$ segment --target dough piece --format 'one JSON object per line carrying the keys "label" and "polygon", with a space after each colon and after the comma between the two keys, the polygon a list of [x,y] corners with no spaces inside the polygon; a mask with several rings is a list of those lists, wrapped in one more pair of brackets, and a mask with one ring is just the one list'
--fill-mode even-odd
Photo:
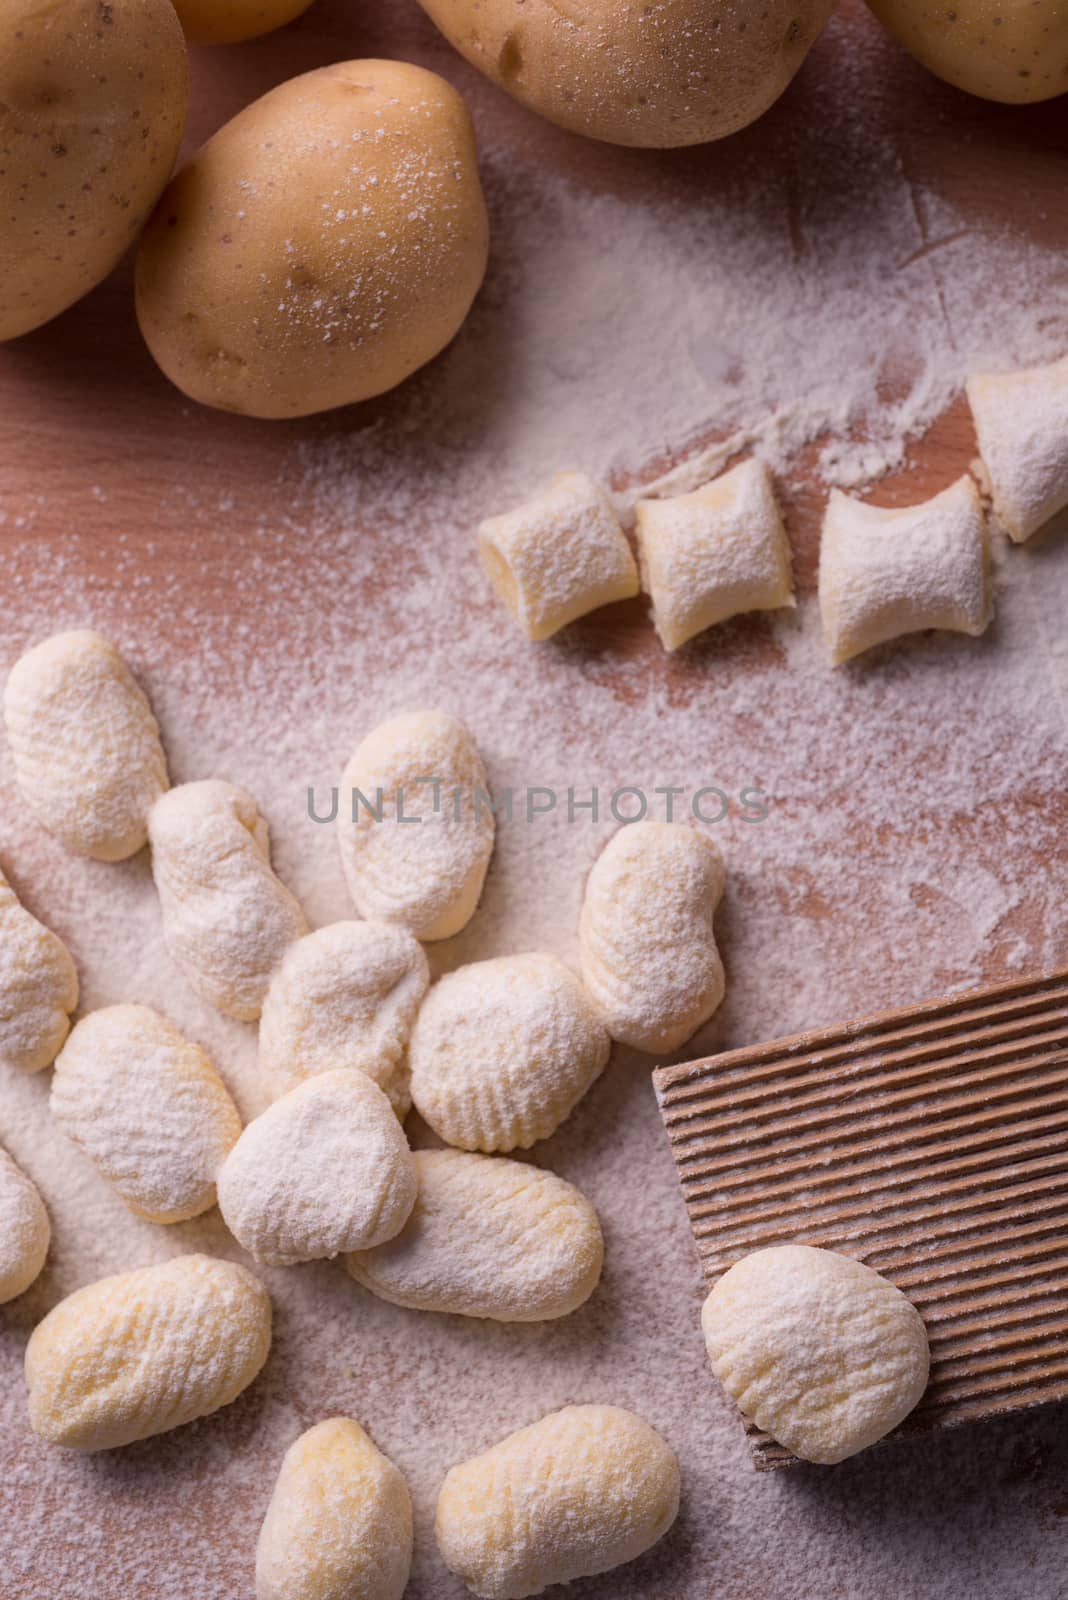
{"label": "dough piece", "polygon": [[14,891],[0,871],[0,1063],[24,1072],[39,1072],[53,1061],[69,1030],[69,1016],[77,1005],[79,990],[77,972],[65,944],[21,905]]}
{"label": "dough piece", "polygon": [[543,1321],[568,1315],[588,1299],[600,1280],[603,1261],[603,1238],[595,1209],[576,1188],[553,1174],[521,1162],[451,1150],[433,1150],[414,1153],[419,1185],[415,1206],[403,1230],[386,1244],[347,1257],[347,1268],[356,1281],[382,1299],[407,1308],[513,1322]]}
{"label": "dough piece", "polygon": [[180,1223],[204,1212],[216,1203],[216,1175],[241,1132],[241,1117],[208,1055],[156,1011],[141,1005],[121,1004],[95,1011],[78,1022],[57,1060],[50,1095],[50,1109],[63,1130],[137,1214],[160,1224]]}
{"label": "dough piece", "polygon": [[195,1253],[99,1281],[80,1289],[59,1303],[34,1330],[26,1351],[29,1417],[34,1432],[51,1443],[88,1451],[116,1448],[158,1434],[207,1415],[232,1402],[255,1379],[267,1358],[271,1336],[271,1306],[265,1287],[244,1267]]}
{"label": "dough piece", "polygon": [[221,1012],[246,1022],[259,1017],[271,975],[291,943],[309,931],[301,907],[271,869],[268,827],[248,792],[223,781],[208,780],[181,785],[158,802],[149,817],[153,872],[161,904],[164,938],[171,955],[195,989]]}
{"label": "dough piece", "polygon": [[450,938],[466,925],[477,907],[493,847],[496,826],[489,802],[486,773],[470,733],[460,721],[436,710],[404,714],[379,725],[358,747],[343,774],[338,820],[342,862],[350,894],[361,917],[404,926],[422,941]]}
{"label": "dough piece", "polygon": [[44,1265],[51,1238],[49,1218],[39,1191],[8,1154],[0,1148],[0,1303],[5,1303],[24,1293],[37,1278]]}
{"label": "dough piece", "polygon": [[17,661],[8,678],[4,698],[4,713],[20,792],[38,820],[70,850],[108,862],[133,856],[146,842],[146,820],[150,807],[168,788],[168,775],[157,724],[148,702],[117,651],[95,631],[79,630],[58,634],[31,649]]}
{"label": "dough piece", "polygon": [[409,1578],[413,1545],[413,1518],[409,1492],[403,1475],[354,1420],[338,1416],[308,1429],[286,1452],[258,1542],[256,1558],[256,1600],[401,1600]]}
{"label": "dough piece", "polygon": [[746,461],[696,492],[669,499],[639,501],[636,509],[638,542],[644,585],[651,597],[654,625],[665,650],[674,650],[698,633],[736,614],[794,606],[790,551],[767,467],[756,459]]}
{"label": "dough piece", "polygon": [[928,1382],[929,1354],[925,1326],[917,1310],[893,1284],[863,1264],[834,1251],[791,1245],[759,1250],[736,1263],[717,1282],[704,1304],[701,1323],[713,1369],[745,1416],[802,1459],[834,1464],[874,1443],[898,1425],[914,1409]]}
{"label": "dough piece", "polygon": [[679,1467],[673,1451],[653,1428],[629,1410],[605,1405],[568,1406],[513,1434],[482,1455],[449,1470],[439,1494],[436,1519],[436,1538],[447,1566],[484,1600],[523,1600],[551,1586],[606,1572],[643,1554],[672,1527],[681,1497]]}
{"label": "dough piece", "polygon": [[998,520],[1014,541],[1024,542],[1068,505],[1068,356],[1051,365],[1005,374],[973,374],[967,381],[966,390],[975,422],[982,465]]}
{"label": "dough piece", "polygon": [[937,627],[976,636],[985,630],[992,617],[986,521],[975,483],[966,475],[933,499],[904,509],[886,509],[864,504],[836,490],[832,491],[823,525],[819,570],[819,596],[825,638],[834,666],[878,644],[909,633]]}
{"label": "dough piece", "polygon": [[432,988],[417,1017],[409,1052],[413,1104],[427,1123],[445,1142],[463,1149],[490,1152],[526,1148],[556,1131],[607,1064],[611,1044],[576,976],[552,956],[536,953],[497,958],[469,965],[447,975]]}
{"label": "dough piece", "polygon": [[547,491],[510,513],[484,521],[477,532],[482,561],[496,591],[530,640],[543,641],[582,615],[607,604],[635,596],[639,591],[638,569],[613,508],[596,484],[579,472],[558,473]]}
{"label": "dough piece", "polygon": [[411,1105],[406,1050],[415,1015],[429,984],[428,963],[416,939],[402,927],[345,920],[309,934],[291,945],[269,985],[260,1022],[259,1063],[275,1095],[282,1094],[313,1075],[345,1067],[361,1071],[376,1082],[389,1097],[395,1113],[403,1119]]}
{"label": "dough piece", "polygon": [[593,867],[588,880],[580,919],[580,946],[583,980],[612,1038],[645,1052],[664,1053],[677,1049],[714,1013],[724,996],[724,974],[714,936],[713,919],[724,885],[724,866],[720,852],[705,834],[682,824],[640,822],[627,825],[612,838]]}
{"label": "dough piece", "polygon": [[383,1091],[362,1073],[343,1069],[314,1076],[283,1096],[247,1127],[223,1166],[218,1185],[220,1210],[231,1232],[256,1259],[267,1264],[287,1265],[372,1247],[396,1235],[407,1220],[416,1198],[417,1172],[404,1133]]}

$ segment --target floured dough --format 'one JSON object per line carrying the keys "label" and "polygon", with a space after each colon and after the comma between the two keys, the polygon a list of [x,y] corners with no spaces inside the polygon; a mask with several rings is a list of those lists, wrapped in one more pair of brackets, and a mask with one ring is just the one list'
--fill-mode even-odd
{"label": "floured dough", "polygon": [[1050,365],[1003,374],[973,374],[967,381],[966,390],[975,422],[981,460],[998,521],[1017,543],[1028,539],[1068,505],[1068,356]]}
{"label": "floured dough", "polygon": [[68,1033],[70,1015],[78,1004],[79,984],[73,961],[64,943],[21,905],[13,889],[0,871],[0,1063],[25,1072],[37,1072],[50,1065]]}
{"label": "floured dough", "polygon": [[37,1187],[6,1152],[0,1149],[0,1305],[14,1299],[30,1287],[42,1270],[48,1251],[51,1233],[48,1215]]}

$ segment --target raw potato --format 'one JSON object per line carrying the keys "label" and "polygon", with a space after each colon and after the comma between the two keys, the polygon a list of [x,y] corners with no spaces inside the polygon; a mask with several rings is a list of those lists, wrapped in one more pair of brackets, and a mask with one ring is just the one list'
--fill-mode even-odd
{"label": "raw potato", "polygon": [[187,40],[194,44],[225,44],[239,42],[266,34],[287,24],[306,11],[313,0],[176,0],[176,9]]}
{"label": "raw potato", "polygon": [[643,1554],[671,1528],[679,1507],[680,1477],[676,1456],[660,1435],[637,1415],[620,1407],[580,1404],[564,1408],[511,1435],[480,1456],[451,1469],[443,1483],[437,1504],[436,1535],[444,1562],[485,1600],[524,1600],[553,1585],[606,1572]]}
{"label": "raw potato", "polygon": [[456,49],[517,100],[561,127],[612,143],[644,147],[678,147],[721,138],[753,122],[777,100],[791,81],[834,9],[834,0],[773,0],[757,9],[744,0],[660,0],[656,5],[635,0],[499,0],[419,0]]}
{"label": "raw potato", "polygon": [[918,1311],[892,1283],[861,1263],[832,1251],[790,1244],[758,1251],[735,1263],[717,1282],[705,1302],[701,1320],[712,1368],[743,1413],[799,1458],[825,1464],[837,1463],[881,1439],[912,1411],[928,1385],[929,1355],[926,1331]]}
{"label": "raw potato", "polygon": [[266,1361],[271,1339],[271,1306],[266,1290],[250,1272],[240,1266],[195,1253],[93,1283],[62,1300],[33,1331],[26,1353],[29,1417],[33,1431],[53,1444],[89,1451],[114,1448],[156,1435],[204,1416],[232,1402],[254,1380]]}
{"label": "raw potato", "polygon": [[77,1006],[79,987],[75,965],[63,941],[22,906],[13,889],[0,871],[0,1064],[25,1072],[37,1072],[51,1064],[69,1031],[69,1016]]}
{"label": "raw potato", "polygon": [[446,347],[459,329],[483,280],[488,256],[488,220],[479,180],[471,119],[459,94],[434,74],[399,62],[359,61],[328,66],[284,83],[241,112],[210,140],[168,188],[144,234],[137,264],[137,310],[143,335],[164,373],[190,397],[210,406],[264,418],[296,417],[370,398],[394,387]]}
{"label": "raw potato", "polygon": [[867,0],[874,13],[917,61],[947,82],[983,98],[1012,105],[1045,100],[1068,91],[1068,9],[1063,0],[1031,0],[1025,4],[1003,4],[998,0],[953,0],[952,4],[933,6],[926,0]]}
{"label": "raw potato", "polygon": [[38,1189],[6,1152],[0,1149],[0,1305],[24,1293],[37,1278],[43,1268],[50,1242],[50,1222]]}
{"label": "raw potato", "polygon": [[10,339],[48,322],[102,281],[121,260],[170,177],[184,128],[188,86],[185,40],[169,0],[0,0],[0,147],[4,154],[0,175],[0,339]]}
{"label": "raw potato", "polygon": [[404,1477],[354,1420],[338,1416],[308,1429],[286,1452],[259,1538],[256,1556],[256,1600],[402,1600],[412,1561],[413,1519],[410,1497]]}
{"label": "raw potato", "polygon": [[553,1174],[518,1161],[450,1150],[418,1151],[414,1156],[419,1185],[415,1206],[404,1228],[395,1238],[373,1250],[350,1255],[346,1264],[355,1280],[384,1300],[407,1308],[513,1322],[541,1321],[568,1315],[589,1298],[600,1279],[605,1247],[595,1209],[576,1188]]}

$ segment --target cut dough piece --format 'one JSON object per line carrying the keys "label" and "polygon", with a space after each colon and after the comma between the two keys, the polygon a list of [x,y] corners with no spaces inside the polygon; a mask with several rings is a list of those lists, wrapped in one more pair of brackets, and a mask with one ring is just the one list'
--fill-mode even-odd
{"label": "cut dough piece", "polygon": [[627,1409],[604,1405],[568,1406],[513,1434],[483,1454],[449,1470],[438,1496],[435,1531],[444,1563],[484,1600],[523,1600],[555,1585],[606,1572],[641,1555],[665,1535],[678,1515],[681,1479],[675,1453],[652,1427]]}
{"label": "cut dough piece", "polygon": [[86,629],[57,634],[25,653],[13,667],[5,688],[4,711],[20,792],[43,826],[74,852],[109,861],[124,860],[145,845],[147,812],[169,784],[158,726],[144,694],[115,648],[99,634]]}
{"label": "cut dough piece", "polygon": [[344,873],[354,905],[364,919],[404,925],[420,940],[431,941],[452,937],[468,923],[478,904],[493,847],[495,826],[484,767],[468,729],[457,719],[435,710],[404,714],[379,725],[358,747],[343,774],[338,816],[339,838]]}
{"label": "cut dough piece", "polygon": [[22,906],[12,888],[0,871],[0,1063],[25,1072],[37,1072],[51,1064],[69,1031],[69,1017],[78,1003],[79,985],[73,961],[64,943]]}
{"label": "cut dough piece", "polygon": [[595,1209],[576,1188],[553,1174],[522,1162],[452,1150],[415,1152],[419,1186],[414,1209],[399,1235],[375,1249],[348,1256],[346,1265],[356,1281],[384,1300],[407,1308],[513,1322],[541,1321],[566,1316],[587,1300],[599,1281],[603,1262],[603,1239]]}
{"label": "cut dough piece", "polygon": [[967,381],[966,390],[975,422],[982,466],[998,520],[1015,542],[1024,542],[1068,505],[1068,356],[1053,364],[1006,374],[973,374]]}
{"label": "cut dough piece", "polygon": [[291,945],[270,983],[260,1020],[259,1063],[275,1095],[281,1095],[313,1075],[342,1068],[360,1070],[386,1092],[398,1117],[403,1119],[410,1107],[410,1076],[405,1053],[415,1015],[429,985],[429,969],[423,949],[405,928],[379,923],[343,921],[313,932]]}
{"label": "cut dough piece", "polygon": [[413,1512],[404,1476],[354,1420],[338,1416],[320,1423],[301,1435],[286,1452],[261,1531],[256,1552],[256,1600],[401,1600],[409,1578],[413,1546]]}
{"label": "cut dough piece", "polygon": [[918,1311],[892,1283],[861,1263],[836,1252],[790,1244],[758,1251],[737,1262],[719,1279],[706,1300],[702,1314],[703,1332],[713,1369],[745,1416],[802,1459],[831,1465],[861,1451],[895,1428],[914,1408],[928,1384],[929,1354],[926,1329]]}
{"label": "cut dough piece", "polygon": [[876,508],[833,489],[823,523],[819,570],[819,597],[825,638],[834,666],[878,644],[921,630],[942,629],[980,636],[992,618],[987,529],[983,509],[974,481],[966,475],[943,492],[922,504],[899,509]]}
{"label": "cut dough piece", "polygon": [[506,1152],[549,1137],[569,1114],[607,1064],[611,1043],[577,977],[551,955],[535,953],[496,958],[465,966],[443,977],[430,991],[417,1018],[410,1047],[412,1101],[421,1116],[444,1141],[461,1149]]}
{"label": "cut dough piece", "polygon": [[50,1225],[48,1215],[37,1187],[6,1152],[0,1149],[0,1305],[14,1299],[31,1286],[43,1268],[50,1242]]}
{"label": "cut dough piece", "polygon": [[648,1053],[666,1053],[679,1047],[715,1012],[725,994],[724,972],[715,941],[713,919],[724,885],[724,862],[718,849],[703,833],[683,824],[640,822],[628,824],[610,840],[589,874],[580,918],[580,945],[583,980],[612,1038]]}
{"label": "cut dough piece", "polygon": [[654,626],[666,650],[674,650],[698,633],[736,614],[794,606],[790,550],[767,466],[755,459],[745,462],[695,492],[668,499],[639,501],[636,508],[638,545],[644,585],[651,597]]}
{"label": "cut dough piece", "polygon": [[484,521],[477,532],[482,561],[497,592],[530,640],[545,640],[568,623],[597,608],[639,593],[638,570],[625,536],[610,503],[595,483],[578,472],[557,473],[549,490],[510,513]]}

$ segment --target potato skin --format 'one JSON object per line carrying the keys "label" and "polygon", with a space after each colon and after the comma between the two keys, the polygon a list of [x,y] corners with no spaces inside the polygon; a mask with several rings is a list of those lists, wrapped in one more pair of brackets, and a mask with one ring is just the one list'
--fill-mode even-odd
{"label": "potato skin", "polygon": [[984,99],[1010,104],[1035,103],[1068,92],[1068,0],[1031,0],[1026,4],[1006,4],[1004,0],[945,0],[932,6],[927,0],[868,0],[871,10],[917,61],[948,83]]}
{"label": "potato skin", "polygon": [[87,293],[110,273],[134,239],[170,177],[182,135],[188,95],[188,71],[184,37],[169,0],[0,0],[0,285],[0,339],[10,339],[46,323]]}
{"label": "potato skin", "polygon": [[223,44],[239,42],[269,33],[287,24],[306,11],[313,0],[175,0],[175,6],[187,40],[193,44]]}
{"label": "potato skin", "polygon": [[190,397],[214,407],[264,418],[297,417],[362,400],[390,390],[447,345],[463,322],[485,274],[489,226],[478,176],[473,129],[464,101],[447,83],[424,69],[392,61],[356,61],[326,67],[284,83],[247,108],[216,134],[167,189],[144,235],[137,265],[137,310],[144,338],[165,374]]}
{"label": "potato skin", "polygon": [[529,0],[419,0],[449,41],[473,64],[522,103],[565,129],[615,144],[662,149],[702,143],[727,136],[761,116],[787,88],[838,0],[762,0],[760,7],[744,0]]}

